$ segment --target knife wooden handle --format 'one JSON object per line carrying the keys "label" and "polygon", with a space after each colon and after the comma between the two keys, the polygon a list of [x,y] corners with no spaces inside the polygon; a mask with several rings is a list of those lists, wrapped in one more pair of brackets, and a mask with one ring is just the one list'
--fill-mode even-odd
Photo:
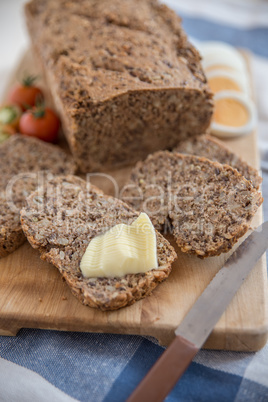
{"label": "knife wooden handle", "polygon": [[159,402],[163,401],[187,368],[198,351],[200,349],[181,336],[176,336],[174,340],[156,362],[145,377],[127,400],[127,402]]}

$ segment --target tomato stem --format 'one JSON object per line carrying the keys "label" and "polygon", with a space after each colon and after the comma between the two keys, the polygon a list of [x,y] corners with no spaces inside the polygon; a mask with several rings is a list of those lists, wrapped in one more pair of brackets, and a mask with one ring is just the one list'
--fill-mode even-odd
{"label": "tomato stem", "polygon": [[37,119],[41,118],[45,116],[45,108],[43,106],[39,106],[41,107],[37,107],[35,110],[34,109],[32,113],[35,118]]}
{"label": "tomato stem", "polygon": [[29,87],[33,85],[36,80],[37,80],[38,76],[30,75],[26,75],[22,80],[22,84],[27,87]]}
{"label": "tomato stem", "polygon": [[37,94],[35,102],[35,107],[38,108],[43,108],[43,109],[45,108],[45,104],[43,95],[41,94]]}

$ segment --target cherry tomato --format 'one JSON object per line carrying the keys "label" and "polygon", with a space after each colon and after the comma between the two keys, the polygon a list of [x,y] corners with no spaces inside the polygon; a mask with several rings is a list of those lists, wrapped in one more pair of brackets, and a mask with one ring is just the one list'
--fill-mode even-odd
{"label": "cherry tomato", "polygon": [[22,116],[20,120],[19,127],[19,131],[23,134],[36,137],[44,141],[49,142],[55,142],[57,138],[60,125],[60,121],[54,111],[49,108],[45,107],[37,107],[33,109],[26,111]]}
{"label": "cherry tomato", "polygon": [[19,105],[22,109],[24,111],[36,105],[37,101],[42,101],[44,97],[42,90],[38,87],[34,85],[36,78],[37,77],[29,76],[22,80],[22,84],[17,84],[12,87],[8,95],[8,100],[10,103]]}
{"label": "cherry tomato", "polygon": [[16,105],[5,105],[0,108],[0,124],[5,125],[9,125],[17,129],[19,125],[19,122],[22,112],[20,107]]}

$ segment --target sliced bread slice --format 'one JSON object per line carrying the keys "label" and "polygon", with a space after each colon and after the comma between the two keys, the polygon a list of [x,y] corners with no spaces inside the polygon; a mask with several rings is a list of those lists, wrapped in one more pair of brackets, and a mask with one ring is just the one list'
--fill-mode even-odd
{"label": "sliced bread slice", "polygon": [[91,239],[119,223],[131,224],[139,214],[125,203],[111,196],[103,195],[101,191],[93,186],[88,187],[86,181],[74,176],[57,177],[30,195],[27,199],[27,206],[21,210],[21,221],[23,230],[31,245],[39,250],[42,258],[56,266],[74,294],[83,304],[103,310],[115,310],[133,303],[150,294],[157,285],[169,276],[171,269],[171,265],[177,256],[174,249],[160,233],[156,232],[157,240],[158,268],[139,274],[130,274],[119,278],[84,278],[80,269],[80,262]]}
{"label": "sliced bread slice", "polygon": [[137,210],[146,212],[150,217],[154,225],[160,230],[165,231],[169,229],[174,235],[177,243],[182,251],[202,257],[218,255],[231,249],[234,244],[248,229],[252,218],[263,200],[261,194],[236,170],[227,165],[222,165],[204,158],[165,151],[161,151],[151,155],[143,162],[139,162],[132,171],[131,179],[121,192],[123,200],[127,201],[131,206]]}
{"label": "sliced bread slice", "polygon": [[25,203],[26,198],[44,179],[47,175],[52,174],[56,175],[63,174],[74,173],[75,167],[73,160],[68,155],[55,145],[45,143],[37,139],[20,135],[14,135],[8,140],[0,145],[0,167],[1,171],[0,180],[0,257],[4,257],[18,248],[26,239],[21,228],[19,212]]}
{"label": "sliced bread slice", "polygon": [[259,175],[257,170],[244,161],[237,155],[229,149],[226,146],[222,141],[218,140],[213,137],[209,135],[204,135],[189,139],[180,143],[173,151],[176,152],[204,157],[213,161],[216,161],[222,164],[226,164],[238,170],[247,180],[251,181],[254,187],[258,189],[263,179]]}

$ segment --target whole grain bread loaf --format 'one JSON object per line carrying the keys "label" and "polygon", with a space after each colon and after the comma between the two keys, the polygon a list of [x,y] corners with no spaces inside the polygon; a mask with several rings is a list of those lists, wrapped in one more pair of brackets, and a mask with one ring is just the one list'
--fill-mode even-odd
{"label": "whole grain bread loaf", "polygon": [[261,194],[236,170],[227,165],[222,165],[202,157],[187,155],[165,151],[161,151],[149,156],[144,162],[139,162],[132,171],[130,180],[121,192],[122,198],[137,210],[147,212],[155,226],[161,231],[165,232],[169,230],[174,234],[177,244],[183,252],[197,255],[201,258],[216,255],[229,251],[237,240],[248,230],[251,220],[263,200]]}
{"label": "whole grain bread loaf", "polygon": [[238,170],[247,180],[251,181],[254,187],[258,189],[262,181],[262,179],[258,173],[258,171],[252,167],[229,149],[222,141],[218,140],[213,137],[209,135],[204,135],[195,137],[182,142],[173,150],[176,152],[187,154],[201,156],[211,160],[216,161],[222,164],[226,164]]}
{"label": "whole grain bread loaf", "polygon": [[74,173],[75,169],[75,165],[71,157],[66,155],[60,148],[51,144],[47,144],[37,139],[20,135],[14,135],[8,140],[0,145],[0,168],[1,172],[0,179],[0,257],[4,257],[18,248],[26,239],[21,228],[19,212],[25,203],[26,197],[51,174],[57,175],[62,174]]}
{"label": "whole grain bread loaf", "polygon": [[41,65],[56,108],[61,117],[65,134],[74,157],[81,171],[86,172],[107,169],[129,164],[145,158],[148,154],[160,149],[172,149],[181,140],[197,135],[208,127],[212,114],[212,95],[209,89],[201,66],[199,53],[189,42],[181,26],[181,19],[166,6],[154,0],[68,0],[33,0],[25,6],[28,29],[32,40],[34,51]]}
{"label": "whole grain bread loaf", "polygon": [[39,250],[42,258],[56,266],[74,294],[83,304],[103,310],[114,310],[132,304],[136,301],[150,294],[157,284],[167,278],[171,270],[171,263],[176,259],[176,254],[173,248],[161,234],[156,231],[157,239],[158,269],[154,269],[142,274],[131,274],[118,278],[84,278],[80,269],[80,262],[91,239],[119,223],[131,224],[139,214],[126,204],[113,197],[105,195],[97,188],[93,186],[89,187],[85,181],[75,176],[65,176],[56,178],[30,195],[27,199],[27,205],[21,212],[21,221],[24,232],[31,245]]}

